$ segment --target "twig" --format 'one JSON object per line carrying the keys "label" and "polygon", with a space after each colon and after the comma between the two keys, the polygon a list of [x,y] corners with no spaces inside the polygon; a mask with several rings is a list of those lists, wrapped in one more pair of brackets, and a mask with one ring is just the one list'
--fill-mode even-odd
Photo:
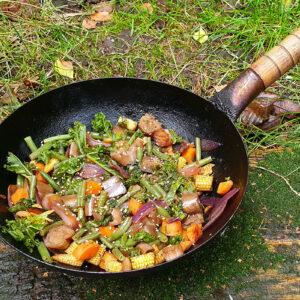
{"label": "twig", "polygon": [[273,171],[268,169],[261,166],[254,166],[254,167],[268,172],[278,177],[279,177],[285,181],[285,182],[293,193],[294,193],[298,196],[300,197],[300,193],[295,190],[284,176],[277,173]]}

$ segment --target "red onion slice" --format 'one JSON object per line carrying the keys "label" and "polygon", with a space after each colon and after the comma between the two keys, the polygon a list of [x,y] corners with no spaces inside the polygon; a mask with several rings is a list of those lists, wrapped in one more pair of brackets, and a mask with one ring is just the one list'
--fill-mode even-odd
{"label": "red onion slice", "polygon": [[108,192],[108,196],[109,198],[113,198],[121,195],[126,193],[127,192],[126,188],[119,177],[117,176],[113,176],[107,180],[102,182],[102,187],[103,185],[104,190]]}
{"label": "red onion slice", "polygon": [[35,193],[36,203],[42,206],[42,201],[39,195],[39,192],[37,186],[35,186]]}
{"label": "red onion slice", "polygon": [[79,176],[84,179],[86,179],[100,177],[106,172],[104,169],[99,166],[95,164],[89,163],[85,163],[82,168],[79,172],[77,172],[75,176]]}
{"label": "red onion slice", "polygon": [[219,200],[218,204],[215,205],[211,211],[209,218],[209,222],[203,227],[202,231],[206,230],[208,228],[221,216],[224,211],[227,204],[229,200],[239,192],[240,188],[233,188],[232,190],[227,193],[220,199]]}
{"label": "red onion slice", "polygon": [[130,174],[123,168],[121,166],[115,165],[111,165],[110,168],[120,173],[123,178],[126,178],[124,179],[130,178]]}
{"label": "red onion slice", "polygon": [[[149,201],[141,207],[133,217],[132,220],[133,223],[137,223],[143,218],[149,214],[151,213],[151,211],[155,210],[156,207],[155,206],[152,202]],[[156,205],[164,207],[167,206],[167,203],[163,201],[154,201]]]}
{"label": "red onion slice", "polygon": [[218,204],[221,200],[221,198],[210,196],[206,196],[204,195],[200,197],[200,202],[204,205],[209,206],[209,205],[213,206],[218,205]]}
{"label": "red onion slice", "polygon": [[88,145],[92,147],[96,146],[103,145],[107,148],[110,147],[110,143],[106,143],[99,140],[93,139],[87,132],[86,136],[86,140]]}
{"label": "red onion slice", "polygon": [[205,152],[207,152],[212,151],[216,149],[220,146],[221,146],[221,143],[217,142],[211,140],[201,139],[200,143],[201,145],[201,150]]}

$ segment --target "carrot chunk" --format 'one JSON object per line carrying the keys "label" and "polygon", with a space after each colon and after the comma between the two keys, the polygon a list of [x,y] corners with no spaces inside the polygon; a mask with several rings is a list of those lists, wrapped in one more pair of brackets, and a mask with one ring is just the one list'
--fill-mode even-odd
{"label": "carrot chunk", "polygon": [[97,195],[102,191],[102,187],[100,182],[94,181],[88,181],[86,185],[86,189],[85,194],[88,195]]}
{"label": "carrot chunk", "polygon": [[217,191],[218,194],[223,195],[227,193],[231,189],[233,185],[233,181],[231,180],[227,180],[229,181],[221,182],[219,183]]}
{"label": "carrot chunk", "polygon": [[188,164],[192,163],[194,161],[196,153],[196,149],[191,147],[189,148],[188,148],[182,153],[182,157],[186,160]]}
{"label": "carrot chunk", "polygon": [[48,183],[40,173],[40,171],[44,171],[45,166],[42,163],[38,162],[33,164],[37,167],[37,171],[36,169],[35,173],[37,181],[42,181],[40,182]]}
{"label": "carrot chunk", "polygon": [[135,199],[133,198],[132,197],[129,201],[129,203],[128,207],[132,214],[135,215],[139,209],[144,205]]}
{"label": "carrot chunk", "polygon": [[81,244],[72,252],[73,256],[76,257],[77,260],[85,260],[93,258],[97,253],[100,247],[100,245],[93,241],[89,241],[89,242]]}
{"label": "carrot chunk", "polygon": [[161,232],[167,235],[167,236],[171,236],[182,235],[182,225],[180,220],[175,221],[171,223],[167,223],[167,220],[169,219],[164,219],[162,223],[161,230]]}
{"label": "carrot chunk", "polygon": [[15,206],[21,199],[27,199],[29,198],[29,194],[27,190],[28,189],[22,188],[18,188],[12,196],[11,199]]}
{"label": "carrot chunk", "polygon": [[202,235],[202,225],[200,224],[195,224],[187,228],[187,230],[186,234],[189,240],[190,241],[194,244]]}
{"label": "carrot chunk", "polygon": [[102,236],[108,237],[115,231],[115,227],[113,226],[102,226],[104,227],[99,227],[98,229]]}

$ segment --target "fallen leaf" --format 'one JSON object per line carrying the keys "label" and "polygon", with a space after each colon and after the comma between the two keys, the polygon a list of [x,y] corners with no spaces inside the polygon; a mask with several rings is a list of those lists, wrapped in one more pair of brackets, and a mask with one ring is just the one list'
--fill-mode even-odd
{"label": "fallen leaf", "polygon": [[270,117],[272,112],[273,112],[273,102],[275,101],[263,100],[265,99],[261,99],[259,100],[251,103],[246,107],[242,113],[241,118],[242,118],[242,122],[246,123],[250,125],[260,125]]}
{"label": "fallen leaf", "polygon": [[73,79],[74,77],[73,65],[71,61],[67,61],[60,59],[58,59],[54,64],[54,70],[58,73],[63,76],[69,77],[69,78]]}
{"label": "fallen leaf", "polygon": [[256,126],[258,127],[262,130],[266,131],[270,131],[276,128],[281,124],[282,118],[277,116],[271,116],[271,117],[262,123],[262,124]]}
{"label": "fallen leaf", "polygon": [[105,22],[109,21],[113,19],[113,14],[108,13],[110,12],[104,11],[96,11],[94,14],[90,15],[90,19],[97,22]]}
{"label": "fallen leaf", "polygon": [[276,94],[271,92],[268,92],[264,91],[260,93],[257,97],[257,98],[261,98],[274,99],[278,98],[280,97]]}
{"label": "fallen leaf", "polygon": [[95,29],[97,25],[97,21],[93,20],[88,16],[89,17],[86,17],[84,18],[82,23],[82,27],[86,29]]}
{"label": "fallen leaf", "polygon": [[145,10],[151,13],[153,12],[153,8],[151,4],[152,3],[143,3],[140,7]]}
{"label": "fallen leaf", "polygon": [[17,95],[12,91],[8,91],[10,92],[5,92],[3,96],[2,95],[1,100],[0,102],[4,104],[12,104],[16,102],[18,102]]}
{"label": "fallen leaf", "polygon": [[101,12],[105,12],[112,13],[113,11],[113,6],[111,2],[100,2],[102,3],[92,5],[93,9],[95,9],[95,11]]}
{"label": "fallen leaf", "polygon": [[197,41],[202,44],[203,43],[208,39],[208,37],[205,31],[201,26],[199,29],[195,31],[193,35],[193,39]]}
{"label": "fallen leaf", "polygon": [[288,100],[285,100],[281,101],[279,100],[273,103],[274,109],[274,115],[284,115],[286,118],[291,119],[295,117],[295,113],[300,113],[300,106],[292,101]]}
{"label": "fallen leaf", "polygon": [[4,15],[5,14],[8,18],[14,20],[19,17],[26,18],[26,19],[38,16],[39,14],[40,8],[36,6],[40,5],[38,0],[12,0],[8,2],[0,5],[0,9]]}
{"label": "fallen leaf", "polygon": [[37,88],[39,85],[38,81],[37,83],[38,77],[33,77],[35,78],[27,79],[23,80],[23,82],[26,87],[33,88]]}

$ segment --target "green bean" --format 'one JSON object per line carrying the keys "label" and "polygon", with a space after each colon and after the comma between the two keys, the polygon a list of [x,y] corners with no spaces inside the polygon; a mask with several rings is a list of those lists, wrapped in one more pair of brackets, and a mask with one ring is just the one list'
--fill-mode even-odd
{"label": "green bean", "polygon": [[198,138],[197,136],[195,140],[196,152],[196,161],[200,161],[201,159],[201,144],[199,136]]}
{"label": "green bean", "polygon": [[97,202],[98,209],[102,208],[105,204],[107,200],[108,195],[107,191],[103,191],[105,190],[101,191],[100,195],[98,199],[98,204]]}
{"label": "green bean", "polygon": [[115,175],[121,178],[122,180],[123,178],[123,176],[118,172],[114,170],[113,170],[107,166],[104,162],[100,161],[98,158],[91,156],[93,155],[87,154],[87,158],[89,159],[101,167],[109,173],[113,175]]}
{"label": "green bean", "polygon": [[63,224],[65,223],[61,220],[56,222],[55,222],[43,228],[39,233],[41,236],[45,236],[51,229]]}
{"label": "green bean", "polygon": [[39,253],[40,253],[42,260],[48,262],[48,263],[52,263],[53,261],[47,248],[43,242],[39,242],[38,246],[37,247]]}
{"label": "green bean", "polygon": [[162,216],[168,218],[170,218],[171,217],[166,209],[158,205],[153,201],[151,201],[155,206],[157,210],[157,213]]}
{"label": "green bean", "polygon": [[158,239],[162,242],[164,243],[168,242],[168,237],[159,231],[158,230],[157,235]]}
{"label": "green bean", "polygon": [[119,238],[128,230],[131,225],[132,221],[131,217],[128,217],[124,219],[124,220],[121,224],[118,229],[113,232],[110,236],[108,240],[111,242],[118,239]]}
{"label": "green bean", "polygon": [[160,151],[158,147],[154,146],[152,151],[154,155],[155,155],[163,160],[167,160],[171,157],[169,155]]}
{"label": "green bean", "polygon": [[137,159],[140,165],[141,165],[141,164],[143,157],[143,149],[139,147],[137,149]]}
{"label": "green bean", "polygon": [[108,239],[103,236],[100,236],[99,238],[100,240],[107,248],[112,249],[114,248],[114,245],[108,241]]}
{"label": "green bean", "polygon": [[53,157],[59,159],[57,160],[63,161],[67,159],[67,157],[66,157],[62,154],[58,152],[54,151],[50,151],[50,153]]}
{"label": "green bean", "polygon": [[54,190],[58,192],[60,191],[60,187],[57,184],[52,178],[51,176],[46,173],[42,171],[40,171],[40,173],[47,182],[52,186]]}
{"label": "green bean", "polygon": [[38,149],[34,142],[35,141],[33,141],[31,136],[29,136],[25,138],[24,139],[28,147],[31,151],[32,152],[36,151]]}
{"label": "green bean", "polygon": [[117,248],[113,248],[112,251],[112,253],[116,256],[118,260],[123,261],[125,258],[121,251]]}
{"label": "green bean", "polygon": [[153,187],[145,178],[142,178],[140,181],[141,184],[154,196],[155,196],[155,198],[159,199],[161,198],[161,194],[154,188]]}
{"label": "green bean", "polygon": [[146,147],[147,153],[149,155],[153,154],[152,153],[152,146],[151,137],[149,137],[148,136],[147,141],[148,139]]}
{"label": "green bean", "polygon": [[93,132],[91,132],[90,135],[92,138],[97,139],[103,139],[103,135],[102,137],[99,133]]}
{"label": "green bean", "polygon": [[17,177],[17,185],[22,188],[24,187],[24,179],[25,179],[22,175],[18,174]]}
{"label": "green bean", "polygon": [[134,132],[134,133],[130,138],[128,142],[129,147],[134,141],[135,141],[137,137],[141,132],[139,129],[138,130]]}
{"label": "green bean", "polygon": [[135,194],[141,190],[141,187],[138,187],[133,190],[129,192],[128,192],[120,198],[117,200],[116,207],[119,207],[120,206],[127,200]]}
{"label": "green bean", "polygon": [[63,142],[61,139],[59,142],[59,154],[63,155],[64,157],[65,153],[63,143]]}
{"label": "green bean", "polygon": [[156,184],[154,186],[162,196],[163,198],[166,197],[166,192],[165,191],[160,185]]}
{"label": "green bean", "polygon": [[34,199],[35,197],[35,191],[36,183],[37,181],[36,176],[31,176],[30,181],[29,197],[30,199]]}
{"label": "green bean", "polygon": [[207,156],[209,157],[204,158],[199,161],[199,165],[200,167],[205,165],[211,162],[212,162],[212,160],[211,156]]}
{"label": "green bean", "polygon": [[79,220],[81,220],[81,222],[84,222],[85,219],[84,208],[85,203],[84,202],[86,186],[86,181],[84,180],[82,181],[81,181],[78,189],[77,198],[77,205],[78,209],[77,214]]}
{"label": "green bean", "polygon": [[133,247],[138,243],[136,241],[130,238],[130,240],[129,238],[126,242],[126,247],[131,248],[129,247]]}
{"label": "green bean", "polygon": [[155,240],[149,243],[151,245],[156,245],[162,242],[158,239]]}
{"label": "green bean", "polygon": [[53,145],[53,143],[46,143],[40,147],[29,155],[30,159],[33,160],[37,158],[38,156],[44,152],[49,150]]}
{"label": "green bean", "polygon": [[88,230],[84,227],[81,228],[81,229],[76,232],[76,234],[71,238],[75,241],[78,240],[81,236],[82,238],[82,235]]}
{"label": "green bean", "polygon": [[86,241],[91,240],[95,240],[100,237],[100,233],[98,232],[93,232],[95,233],[91,233],[77,240],[76,243],[80,244]]}
{"label": "green bean", "polygon": [[59,135],[50,137],[43,140],[44,143],[46,143],[62,140],[67,140],[72,138],[71,135],[67,134],[62,134],[64,135]]}

